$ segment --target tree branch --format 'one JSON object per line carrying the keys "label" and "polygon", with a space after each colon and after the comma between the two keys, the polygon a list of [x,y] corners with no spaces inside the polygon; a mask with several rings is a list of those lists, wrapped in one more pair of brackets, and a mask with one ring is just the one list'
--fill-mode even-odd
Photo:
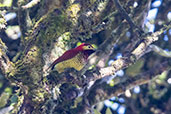
{"label": "tree branch", "polygon": [[[78,87],[85,88],[83,87],[89,83],[89,82],[94,81],[95,81],[104,77],[108,76],[113,75],[118,71],[127,67],[134,63],[141,57],[145,54],[147,53],[146,50],[147,47],[153,42],[157,40],[158,40],[159,35],[163,33],[163,31],[169,28],[170,27],[165,27],[160,30],[152,34],[146,34],[146,37],[144,34],[144,38],[137,47],[137,48],[134,49],[131,54],[125,57],[123,57],[113,62],[111,66],[105,68],[101,68],[100,71],[100,75],[98,71],[96,72],[86,72],[85,74],[86,78],[83,77],[85,76],[76,77],[78,73],[75,73],[76,76],[73,76],[72,72],[68,70],[70,72],[68,72],[62,73],[60,78],[59,75],[58,75],[56,79],[58,84],[60,83],[60,84],[68,82],[72,82],[78,85],[80,86]],[[68,73],[71,72],[69,75],[66,73]],[[97,54],[99,54],[98,52]],[[75,97],[77,97],[76,95]]]}
{"label": "tree branch", "polygon": [[107,55],[105,54],[109,54],[112,49],[113,51],[113,48],[114,44],[115,44],[119,41],[121,37],[119,37],[122,31],[120,30],[127,25],[124,25],[127,23],[123,22],[117,27],[117,28],[113,30],[109,38],[106,39],[99,47],[95,53],[91,55],[88,59],[88,62],[86,66],[79,72],[81,76],[82,75],[83,75],[91,65],[96,64],[99,60],[105,56]]}
{"label": "tree branch", "polygon": [[121,69],[125,68],[132,64],[136,61],[146,53],[146,48],[152,43],[158,40],[159,35],[161,35],[164,31],[169,29],[170,27],[171,29],[171,24],[167,25],[169,26],[165,26],[158,31],[151,34],[146,34],[141,37],[145,37],[144,38],[137,47],[137,48],[134,49],[131,53],[131,54],[125,57],[123,57],[117,60],[112,63],[112,66],[107,67],[105,68],[101,68],[100,71],[101,75],[100,78],[111,75],[115,74],[115,73]]}
{"label": "tree branch", "polygon": [[[112,49],[113,51],[113,46],[120,40],[129,29],[128,24],[124,21],[122,21],[120,25],[113,30],[109,36],[110,37],[106,39],[103,43],[104,44],[101,44],[97,50],[93,55],[89,57],[88,64],[78,73],[81,75],[83,75],[91,65],[97,64],[98,61],[105,56],[107,55],[105,54],[109,54]],[[117,6],[122,8],[121,10],[122,10],[121,12],[125,14],[124,18],[126,18],[131,27],[135,27],[133,29],[134,36],[138,38],[139,38],[139,40],[137,38],[136,42],[135,39],[132,43],[132,45],[130,45],[126,52],[131,52],[135,47],[135,46],[140,39],[141,39],[142,34],[144,33],[143,30],[142,30],[135,25],[132,20],[128,15],[125,10],[119,5],[120,6]],[[149,4],[148,2],[144,2],[145,6],[147,5],[145,4]],[[118,13],[117,11],[115,12],[113,13],[115,14],[119,14]],[[133,23],[133,26],[130,25]],[[118,10],[120,11],[120,9]],[[118,15],[114,15],[116,16]],[[128,29],[125,29],[126,28]]]}
{"label": "tree branch", "polygon": [[155,45],[151,45],[148,47],[149,51],[153,51],[158,54],[164,57],[166,57],[171,58],[171,51],[168,51],[164,50],[161,48]]}
{"label": "tree branch", "polygon": [[3,43],[1,39],[0,40],[0,69],[4,75],[8,73],[13,67],[12,68],[12,64],[7,55],[6,56],[7,49],[6,45]]}
{"label": "tree branch", "polygon": [[22,6],[23,9],[27,9],[32,7],[39,3],[41,1],[39,0],[33,0],[31,1],[25,5]]}
{"label": "tree branch", "polygon": [[160,74],[166,70],[170,70],[171,69],[170,65],[169,60],[167,61],[166,61],[161,64],[156,66],[150,70],[146,72],[140,74],[134,77],[131,77],[124,81],[113,86],[111,86],[105,83],[100,83],[96,82],[91,88],[88,92],[90,94],[85,94],[84,99],[78,106],[80,106],[76,109],[73,110],[77,110],[79,113],[79,114],[87,112],[91,107],[99,102],[104,101],[102,100],[108,99],[114,96],[118,96],[124,93],[125,91],[125,90],[134,88],[136,86],[148,83],[151,79],[156,77]]}
{"label": "tree branch", "polygon": [[138,28],[137,27],[134,23],[133,21],[128,15],[124,8],[121,6],[119,1],[117,0],[113,0],[115,4],[122,16],[126,19],[130,26],[130,27],[134,28]]}
{"label": "tree branch", "polygon": [[11,12],[16,12],[20,9],[19,8],[11,6],[12,7],[3,6],[5,7],[0,7],[0,10],[5,10]]}

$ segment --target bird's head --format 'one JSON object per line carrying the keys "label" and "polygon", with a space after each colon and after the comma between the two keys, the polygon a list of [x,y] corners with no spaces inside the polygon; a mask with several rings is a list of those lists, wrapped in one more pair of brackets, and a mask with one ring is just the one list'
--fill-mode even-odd
{"label": "bird's head", "polygon": [[82,51],[89,50],[95,50],[95,48],[90,44],[82,43],[82,44],[74,49]]}

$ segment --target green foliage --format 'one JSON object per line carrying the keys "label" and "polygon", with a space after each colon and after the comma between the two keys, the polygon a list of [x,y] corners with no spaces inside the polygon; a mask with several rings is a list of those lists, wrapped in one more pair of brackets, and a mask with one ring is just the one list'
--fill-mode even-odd
{"label": "green foliage", "polygon": [[3,92],[0,97],[0,108],[4,107],[7,103],[10,96],[10,93],[6,92]]}
{"label": "green foliage", "polygon": [[101,114],[98,110],[94,109],[94,114]]}
{"label": "green foliage", "polygon": [[10,97],[11,104],[19,102],[18,101],[18,97],[15,93],[14,95],[12,95],[11,99]]}
{"label": "green foliage", "polygon": [[7,93],[12,94],[12,89],[9,87],[7,87],[7,89],[6,87],[4,91]]}
{"label": "green foliage", "polygon": [[144,64],[144,60],[142,59],[139,60],[134,64],[126,69],[126,74],[130,76],[134,76],[141,72],[141,68],[142,68]]}
{"label": "green foliage", "polygon": [[0,88],[2,88],[3,84],[3,82],[0,82]]}
{"label": "green foliage", "polygon": [[[11,59],[15,62],[10,64],[12,64],[14,68],[2,74],[10,81],[8,83],[0,80],[0,88],[2,92],[0,96],[0,108],[9,105],[14,106],[15,110],[11,110],[13,114],[19,113],[18,110],[26,109],[39,110],[45,110],[46,107],[50,113],[72,113],[72,109],[84,108],[81,103],[87,95],[80,96],[79,98],[75,99],[78,90],[82,92],[82,88],[77,85],[72,81],[68,84],[56,88],[56,91],[50,91],[57,85],[61,85],[59,84],[69,80],[61,78],[64,75],[60,75],[56,72],[52,71],[50,77],[54,81],[51,83],[47,78],[43,77],[46,76],[44,69],[51,59],[48,55],[44,57],[44,54],[50,55],[55,47],[54,55],[59,56],[72,46],[69,44],[74,44],[78,41],[86,41],[90,43],[94,43],[98,45],[102,44],[111,35],[110,32],[120,25],[124,18],[124,17],[119,14],[113,2],[108,0],[101,1],[97,0],[77,0],[79,1],[71,0],[37,0],[41,2],[28,9],[22,9],[22,6],[34,0],[1,0],[0,7],[5,11],[0,11],[5,14],[0,14],[0,28],[3,34],[0,35],[3,40],[7,37],[16,37],[15,29],[21,29],[25,31],[21,33],[24,39],[16,39],[21,41],[20,45],[21,49],[16,48],[16,57]],[[140,93],[134,93],[130,90],[131,95],[128,99],[122,96],[126,102],[125,103],[127,110],[131,109],[138,113],[145,112],[150,114],[153,110],[159,112],[157,109],[158,107],[165,111],[165,110],[170,109],[170,100],[169,102],[170,94],[170,87],[166,80],[170,76],[170,72],[164,72],[156,79],[152,81],[147,85],[143,85],[147,87],[142,89]],[[148,0],[143,1],[139,0],[136,1],[138,5],[136,8],[132,5],[133,1],[121,0],[122,4],[129,15],[135,22],[136,26],[143,26],[136,23],[142,21],[147,10],[144,6],[148,5],[143,2],[148,2]],[[163,59],[156,61],[153,60],[155,56],[151,55],[144,59],[139,60],[133,65],[126,69],[126,74],[133,76],[137,75],[148,68],[157,63],[159,64]],[[118,52],[122,52],[123,47],[126,47],[128,43],[132,42],[137,35],[130,31],[132,27],[124,26],[120,31],[121,32],[120,36],[124,36],[120,38],[116,52],[112,53],[111,56],[115,55]],[[90,99],[89,104],[91,105],[97,102],[99,102],[104,98],[108,98],[108,94],[112,94],[110,92],[101,94],[101,90],[95,91],[89,91],[90,96],[86,100]],[[155,19],[149,20],[149,24],[155,24],[156,30],[164,23],[166,14],[161,13],[163,17],[157,21]],[[7,48],[0,38],[0,60],[2,54],[2,59],[7,60],[4,62],[10,63],[4,56],[7,52]],[[17,18],[9,21],[8,26],[4,16],[6,13],[16,12]],[[7,84],[13,84],[19,87],[16,94]],[[170,45],[165,46],[165,43],[159,41],[160,46],[165,49],[167,46],[168,50]],[[105,26],[109,23],[108,27],[96,30],[99,26],[99,24]],[[110,83],[110,87],[115,89],[115,84],[113,79]],[[107,108],[105,114],[112,114],[111,108]],[[161,4],[166,4],[160,9],[164,10],[167,6],[167,0]],[[9,42],[9,53],[14,52],[10,50],[13,46],[13,44]],[[125,35],[127,32],[131,32],[130,38],[126,38]],[[115,102],[119,103],[119,97],[110,103],[112,104]],[[98,110],[94,109],[94,114],[101,114]],[[26,27],[30,22],[33,23],[33,29],[32,26]],[[163,35],[170,34],[167,30]],[[28,49],[26,54],[21,51]],[[51,105],[49,105],[48,101],[52,101]],[[139,15],[143,17],[139,20]],[[19,23],[19,26],[13,23]],[[156,19],[160,18],[159,14]],[[160,22],[157,26],[156,22]],[[93,36],[93,39],[88,39]],[[92,66],[89,69],[96,67]],[[76,94],[71,93],[76,91]],[[28,44],[28,47],[24,46]],[[58,99],[54,101],[53,99]],[[40,114],[35,112],[34,112],[36,114]],[[149,87],[149,90],[146,88]],[[159,8],[158,12],[160,12]],[[104,85],[104,89],[106,89]]]}
{"label": "green foliage", "polygon": [[3,6],[10,7],[11,7],[13,0],[4,0],[2,1],[4,2],[0,3],[0,7],[5,7]]}
{"label": "green foliage", "polygon": [[48,17],[43,20],[43,22],[38,26],[43,26],[43,28],[41,29],[36,42],[39,47],[40,47],[43,51],[45,46],[46,47],[53,41],[57,40],[58,37],[64,34],[63,38],[64,37],[63,41],[66,40],[66,41],[70,41],[69,36],[70,38],[70,33],[68,31],[70,30],[67,28],[71,28],[71,24],[69,20],[68,20],[66,15],[64,13],[57,15],[53,13],[55,12],[51,13]]}
{"label": "green foliage", "polygon": [[112,112],[110,108],[107,108],[105,114],[112,114]]}

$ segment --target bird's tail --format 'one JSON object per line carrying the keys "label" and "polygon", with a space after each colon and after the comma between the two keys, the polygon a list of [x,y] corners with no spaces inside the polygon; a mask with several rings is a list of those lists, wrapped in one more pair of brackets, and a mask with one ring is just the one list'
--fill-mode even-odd
{"label": "bird's tail", "polygon": [[47,69],[46,71],[49,71],[54,69],[56,62],[55,60]]}

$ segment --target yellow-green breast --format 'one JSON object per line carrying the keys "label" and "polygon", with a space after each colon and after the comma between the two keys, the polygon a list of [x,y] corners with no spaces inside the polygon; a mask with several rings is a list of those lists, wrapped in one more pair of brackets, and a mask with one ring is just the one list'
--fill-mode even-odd
{"label": "yellow-green breast", "polygon": [[86,61],[83,56],[83,53],[79,52],[81,53],[79,53],[74,57],[70,59],[63,61],[55,65],[55,68],[59,73],[64,72],[65,69],[68,68],[73,68],[77,70],[78,71],[79,71],[83,68],[86,63]]}

